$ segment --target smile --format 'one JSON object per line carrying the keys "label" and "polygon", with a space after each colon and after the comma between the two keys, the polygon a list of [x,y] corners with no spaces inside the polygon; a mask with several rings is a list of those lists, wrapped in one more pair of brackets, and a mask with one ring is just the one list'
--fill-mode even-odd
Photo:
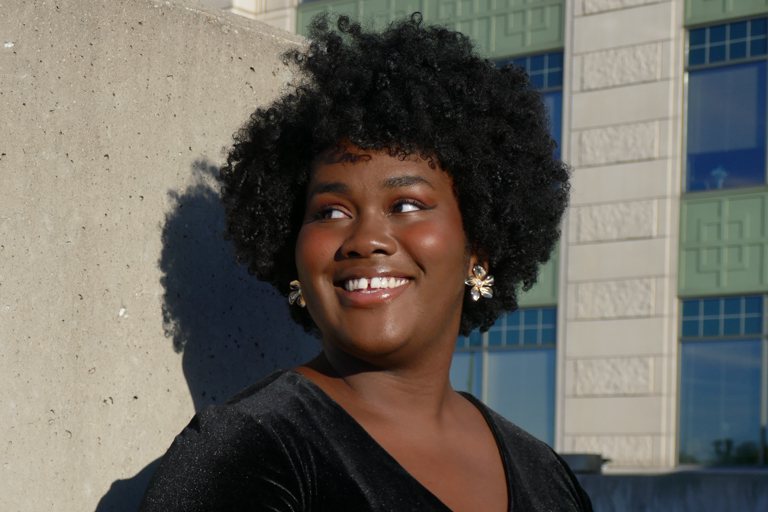
{"label": "smile", "polygon": [[374,293],[381,290],[388,289],[393,289],[401,287],[409,282],[409,278],[393,277],[374,277],[370,279],[366,278],[353,279],[349,279],[342,282],[342,287],[347,291],[351,292]]}

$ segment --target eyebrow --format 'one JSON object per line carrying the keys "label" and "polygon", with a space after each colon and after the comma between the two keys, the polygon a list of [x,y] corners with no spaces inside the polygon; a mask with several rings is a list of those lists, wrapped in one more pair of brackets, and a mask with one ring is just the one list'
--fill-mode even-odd
{"label": "eyebrow", "polygon": [[419,184],[425,184],[431,188],[435,189],[428,180],[418,175],[403,175],[384,179],[379,186],[383,189],[394,189],[412,186]]}
{"label": "eyebrow", "polygon": [[320,182],[315,185],[309,192],[308,197],[311,197],[315,195],[323,194],[327,193],[346,194],[349,192],[349,188],[344,184],[340,182]]}

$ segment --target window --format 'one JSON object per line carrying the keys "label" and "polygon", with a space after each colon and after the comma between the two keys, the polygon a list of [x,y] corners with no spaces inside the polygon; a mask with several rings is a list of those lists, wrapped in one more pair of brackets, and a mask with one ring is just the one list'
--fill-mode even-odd
{"label": "window", "polygon": [[562,125],[562,93],[563,71],[563,55],[562,51],[552,53],[507,59],[497,61],[497,65],[513,64],[524,68],[529,75],[532,85],[542,91],[545,103],[549,111],[553,137],[557,143],[558,147],[555,152],[555,157],[560,160],[560,152]]}
{"label": "window", "polygon": [[687,138],[686,191],[715,190],[764,184],[766,180],[766,60],[768,52],[766,45],[766,18],[762,18],[712,26],[690,30],[688,35]]}
{"label": "window", "polygon": [[765,432],[768,409],[768,340],[763,322],[765,297],[757,295],[736,297],[693,299],[682,301],[682,331],[681,335],[679,462],[712,465],[750,465],[765,464],[768,460]]}
{"label": "window", "polygon": [[458,338],[450,373],[451,383],[455,390],[470,392],[497,412],[533,435],[552,446],[554,440],[556,307],[522,309],[510,314],[502,315],[487,333],[472,332],[468,337],[462,336]]}

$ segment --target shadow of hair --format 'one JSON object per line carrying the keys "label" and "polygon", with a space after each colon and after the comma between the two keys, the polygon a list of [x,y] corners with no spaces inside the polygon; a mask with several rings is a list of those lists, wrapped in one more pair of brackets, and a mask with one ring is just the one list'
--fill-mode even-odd
{"label": "shadow of hair", "polygon": [[[231,395],[278,369],[294,367],[314,357],[320,350],[319,341],[307,334],[290,319],[287,300],[267,284],[258,281],[244,269],[235,265],[230,244],[223,239],[224,217],[216,175],[219,169],[205,160],[198,160],[192,165],[190,183],[180,191],[168,191],[170,207],[162,227],[162,251],[158,264],[162,273],[161,282],[164,290],[162,310],[163,325],[169,349],[181,354],[183,370],[196,411],[213,404],[221,404]],[[130,479],[116,480],[99,503],[96,512],[116,511],[120,512],[135,511],[159,458]]]}

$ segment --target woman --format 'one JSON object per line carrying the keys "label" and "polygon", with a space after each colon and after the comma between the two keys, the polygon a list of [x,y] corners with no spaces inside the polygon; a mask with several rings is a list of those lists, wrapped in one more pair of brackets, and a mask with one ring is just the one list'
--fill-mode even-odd
{"label": "woman", "polygon": [[302,71],[303,82],[269,108],[256,111],[238,136],[220,176],[228,221],[225,235],[233,241],[238,261],[290,298],[292,318],[322,339],[323,350],[316,359],[291,371],[277,372],[232,398],[226,405],[203,410],[178,437],[162,461],[146,493],[141,510],[358,511],[486,511],[591,510],[590,502],[565,464],[552,450],[467,395],[456,394],[450,386],[449,369],[457,335],[490,327],[501,312],[517,309],[516,290],[534,284],[539,263],[546,261],[559,235],[559,224],[568,199],[568,169],[554,158],[545,108],[522,69],[496,67],[477,56],[468,37],[441,27],[422,27],[418,13],[380,33],[368,32],[341,16],[333,29],[325,16],[313,20],[310,49],[286,55]]}

